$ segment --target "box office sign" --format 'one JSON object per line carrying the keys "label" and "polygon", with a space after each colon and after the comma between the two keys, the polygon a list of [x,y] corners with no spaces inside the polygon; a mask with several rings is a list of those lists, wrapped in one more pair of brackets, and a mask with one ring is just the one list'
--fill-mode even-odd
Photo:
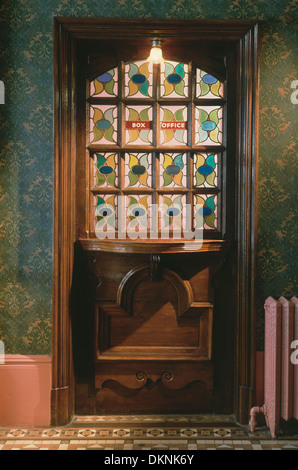
{"label": "box office sign", "polygon": [[[126,129],[130,129],[128,130],[134,129],[138,130],[147,129],[151,129],[153,128],[152,121],[127,121],[126,124]],[[169,129],[171,130],[186,129],[187,123],[183,121],[179,122],[175,121],[175,122],[162,121],[160,125],[161,130]]]}

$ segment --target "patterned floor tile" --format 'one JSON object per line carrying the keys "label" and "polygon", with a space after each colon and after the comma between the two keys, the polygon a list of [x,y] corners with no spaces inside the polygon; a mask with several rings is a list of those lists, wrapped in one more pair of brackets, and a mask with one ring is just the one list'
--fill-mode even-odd
{"label": "patterned floor tile", "polygon": [[285,436],[279,439],[273,440],[267,428],[258,428],[252,434],[248,426],[238,426],[230,416],[214,415],[181,416],[173,415],[155,415],[153,416],[76,416],[70,425],[63,427],[35,428],[0,428],[0,450],[70,450],[133,451],[171,451],[230,450],[298,450],[298,436]]}

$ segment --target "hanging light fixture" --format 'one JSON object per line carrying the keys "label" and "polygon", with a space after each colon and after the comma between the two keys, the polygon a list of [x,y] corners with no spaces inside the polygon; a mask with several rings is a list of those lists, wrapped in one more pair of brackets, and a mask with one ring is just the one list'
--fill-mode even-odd
{"label": "hanging light fixture", "polygon": [[163,62],[162,49],[162,41],[158,39],[153,39],[152,42],[152,46],[148,60],[152,63],[158,64],[159,63]]}

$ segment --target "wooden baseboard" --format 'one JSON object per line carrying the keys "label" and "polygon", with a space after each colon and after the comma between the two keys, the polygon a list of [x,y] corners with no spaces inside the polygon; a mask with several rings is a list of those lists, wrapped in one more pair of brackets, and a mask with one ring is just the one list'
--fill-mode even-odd
{"label": "wooden baseboard", "polygon": [[0,365],[0,426],[48,426],[50,423],[50,397],[52,370],[52,360],[50,356],[42,355],[5,355],[3,361]]}

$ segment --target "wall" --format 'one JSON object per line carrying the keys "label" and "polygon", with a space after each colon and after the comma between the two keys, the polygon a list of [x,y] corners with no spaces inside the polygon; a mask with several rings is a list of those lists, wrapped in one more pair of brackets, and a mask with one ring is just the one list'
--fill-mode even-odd
{"label": "wall", "polygon": [[0,7],[0,78],[5,84],[5,105],[0,105],[0,338],[4,342],[6,354],[33,355],[51,355],[52,250],[53,230],[53,16],[90,16],[132,18],[189,19],[258,19],[260,23],[260,80],[258,218],[257,273],[257,349],[263,350],[263,304],[268,295],[290,297],[297,294],[297,268],[295,254],[297,243],[297,203],[295,206],[297,163],[297,142],[295,129],[298,106],[291,102],[291,83],[298,78],[297,63],[297,30],[298,6],[296,0],[258,0],[254,1],[234,0],[199,0],[50,0],[2,0]]}

